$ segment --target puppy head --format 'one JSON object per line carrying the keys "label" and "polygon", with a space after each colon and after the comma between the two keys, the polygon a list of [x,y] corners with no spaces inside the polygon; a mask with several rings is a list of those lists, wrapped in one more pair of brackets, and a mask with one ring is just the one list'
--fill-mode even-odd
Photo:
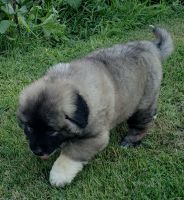
{"label": "puppy head", "polygon": [[63,143],[83,136],[83,129],[87,126],[88,122],[89,109],[86,102],[82,96],[70,85],[66,84],[62,85],[60,82],[48,83],[46,84],[45,80],[39,80],[24,89],[20,97],[19,107],[17,112],[17,116],[21,126],[23,129],[27,139],[28,139],[30,148],[33,153],[43,158],[46,158],[58,148]]}

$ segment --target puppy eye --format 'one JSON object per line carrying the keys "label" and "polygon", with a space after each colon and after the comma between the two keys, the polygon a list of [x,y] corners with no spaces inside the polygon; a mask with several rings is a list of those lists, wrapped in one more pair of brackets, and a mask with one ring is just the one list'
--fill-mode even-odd
{"label": "puppy eye", "polygon": [[56,131],[52,133],[51,136],[53,137],[58,135],[58,132]]}
{"label": "puppy eye", "polygon": [[25,125],[24,130],[26,134],[30,134],[32,132],[32,128],[29,126]]}

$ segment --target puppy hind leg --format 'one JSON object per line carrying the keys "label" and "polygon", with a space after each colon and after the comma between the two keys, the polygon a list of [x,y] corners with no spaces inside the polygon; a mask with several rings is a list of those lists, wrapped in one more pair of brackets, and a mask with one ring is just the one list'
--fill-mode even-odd
{"label": "puppy hind leg", "polygon": [[134,147],[140,144],[141,142],[141,141],[146,134],[146,131],[149,125],[154,118],[154,117],[156,114],[156,108],[150,107],[152,108],[150,108],[143,110],[139,110],[132,115],[128,120],[127,122],[128,124],[128,128],[129,128],[127,136],[124,137],[121,143],[121,146],[125,147],[132,146]]}

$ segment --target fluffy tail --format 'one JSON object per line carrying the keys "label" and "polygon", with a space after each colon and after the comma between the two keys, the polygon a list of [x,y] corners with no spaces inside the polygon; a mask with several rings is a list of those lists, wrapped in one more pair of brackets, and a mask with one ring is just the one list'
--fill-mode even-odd
{"label": "fluffy tail", "polygon": [[156,45],[160,52],[160,55],[161,61],[164,61],[172,52],[174,48],[173,45],[173,41],[170,34],[164,29],[162,28],[156,27],[152,25],[149,26],[152,28],[154,35],[155,33],[156,39],[153,43]]}

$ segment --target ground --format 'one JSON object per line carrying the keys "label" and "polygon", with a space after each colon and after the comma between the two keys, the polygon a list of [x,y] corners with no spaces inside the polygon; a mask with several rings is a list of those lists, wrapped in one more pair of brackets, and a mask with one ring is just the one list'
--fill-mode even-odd
{"label": "ground", "polygon": [[116,28],[115,31],[111,31],[111,26],[108,30],[91,37],[86,41],[68,41],[63,44],[55,47],[39,42],[34,42],[26,41],[20,45],[9,50],[0,56],[0,89],[1,93],[0,104],[0,200],[30,199],[41,200],[54,200],[61,199],[71,200],[116,199],[134,199],[138,200],[149,199],[184,199],[184,89],[184,26],[183,19],[179,18],[164,20],[166,21],[158,23],[167,28],[171,33],[174,39],[175,47],[175,51],[171,57],[164,63],[163,68],[164,74],[159,102],[158,117],[148,132],[147,136],[140,147],[123,149],[119,145],[120,139],[126,132],[126,126],[124,123],[112,131],[110,143],[107,149],[94,158],[75,179],[72,184],[62,189],[53,187],[49,184],[49,171],[57,155],[53,156],[49,161],[43,161],[31,154],[22,131],[18,126],[16,119],[16,109],[18,101],[18,96],[23,87],[37,78],[43,75],[50,66],[61,61],[69,61],[74,58],[81,56],[97,48],[108,46],[115,43],[125,42],[138,39],[149,39],[153,38],[148,26],[124,32],[123,27]]}

